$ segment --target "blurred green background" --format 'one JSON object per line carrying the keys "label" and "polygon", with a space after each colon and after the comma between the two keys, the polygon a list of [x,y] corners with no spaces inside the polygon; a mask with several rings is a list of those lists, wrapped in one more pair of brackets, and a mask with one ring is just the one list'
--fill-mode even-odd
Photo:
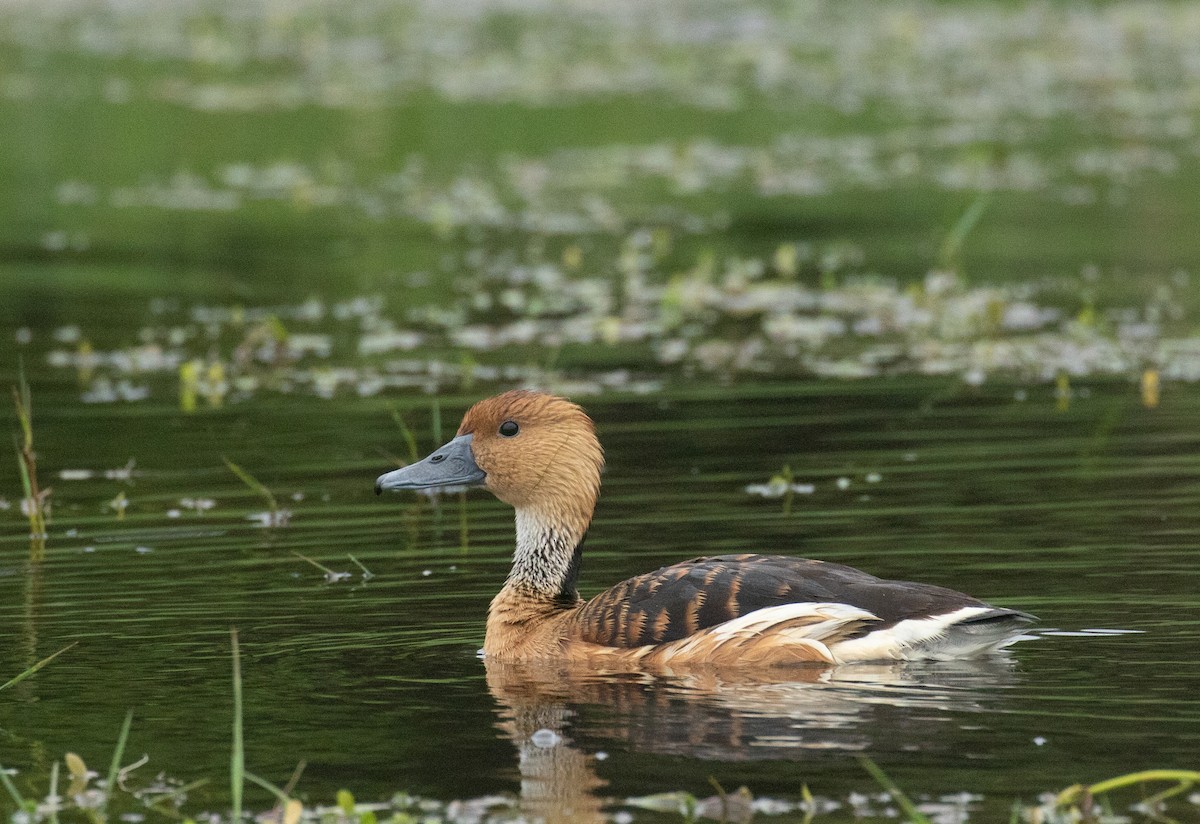
{"label": "blurred green background", "polygon": [[697,249],[766,257],[782,242],[852,245],[858,268],[910,282],[938,264],[941,242],[980,191],[996,195],[961,251],[961,264],[974,280],[1025,282],[1098,268],[1107,294],[1189,265],[1198,254],[1196,11],[1190,3],[923,3],[599,4],[371,3],[347,9],[332,3],[16,3],[3,8],[0,227],[7,305],[31,312],[14,281],[37,279],[43,304],[60,295],[141,297],[152,289],[239,300],[380,291],[399,302],[415,299],[395,274],[430,268],[434,293],[464,267],[438,265],[465,244],[521,250],[531,242],[584,242],[589,270],[605,273],[629,232],[648,227],[667,230],[674,242],[662,274],[693,265]]}

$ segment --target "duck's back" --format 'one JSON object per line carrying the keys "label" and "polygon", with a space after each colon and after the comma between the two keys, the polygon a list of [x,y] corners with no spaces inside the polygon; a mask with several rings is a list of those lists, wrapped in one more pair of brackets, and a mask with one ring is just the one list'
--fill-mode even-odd
{"label": "duck's back", "polygon": [[[737,630],[740,644],[751,645],[756,637],[769,638],[775,626],[820,626],[806,635],[804,641],[825,644],[833,661],[921,658],[966,657],[990,651],[1011,642],[1033,616],[1010,609],[997,608],[953,590],[926,584],[885,580],[840,564],[788,557],[745,554],[698,558],[631,578],[596,596],[580,608],[574,623],[579,641],[608,647],[625,648],[666,645],[709,634],[724,638]],[[839,611],[829,605],[851,608]]]}

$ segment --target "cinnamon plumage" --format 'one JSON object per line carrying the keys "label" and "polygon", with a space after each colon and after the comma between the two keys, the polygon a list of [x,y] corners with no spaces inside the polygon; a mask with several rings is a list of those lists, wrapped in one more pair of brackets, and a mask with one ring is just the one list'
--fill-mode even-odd
{"label": "cinnamon plumage", "polygon": [[585,602],[577,590],[584,540],[599,494],[604,455],[590,418],[574,403],[548,394],[517,390],[478,402],[466,413],[455,438],[420,462],[379,476],[375,491],[465,486],[483,486],[516,509],[516,544],[508,579],[489,607],[483,655],[502,660],[593,662],[606,668],[653,668],[698,663],[725,666],[759,666],[805,663],[835,664],[853,661],[966,658],[988,654],[1013,642],[1034,618],[1024,612],[992,606],[959,592],[927,584],[885,580],[844,565],[777,555],[743,554],[698,558],[631,578]]}

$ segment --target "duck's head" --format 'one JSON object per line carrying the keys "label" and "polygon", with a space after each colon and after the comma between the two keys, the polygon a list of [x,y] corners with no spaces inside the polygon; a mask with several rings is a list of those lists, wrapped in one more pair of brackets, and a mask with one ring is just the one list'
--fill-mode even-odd
{"label": "duck's head", "polygon": [[586,529],[596,502],[604,459],[591,419],[577,404],[553,395],[516,389],[474,404],[465,415],[455,438],[421,461],[378,477],[375,490],[433,489],[450,486],[482,486],[518,510],[574,528]]}

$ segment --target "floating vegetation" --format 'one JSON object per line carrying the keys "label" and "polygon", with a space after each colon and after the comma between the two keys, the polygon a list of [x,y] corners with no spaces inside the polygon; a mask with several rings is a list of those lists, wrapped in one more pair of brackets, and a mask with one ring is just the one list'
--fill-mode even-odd
{"label": "floating vegetation", "polygon": [[[543,106],[631,93],[661,94],[711,110],[734,110],[756,93],[796,107],[813,106],[851,113],[882,97],[896,100],[899,111],[936,115],[966,113],[979,123],[1031,109],[1046,118],[1121,116],[1132,136],[1170,119],[1171,105],[1189,100],[1185,90],[1171,85],[1186,69],[1189,39],[1199,25],[1190,6],[1154,20],[1102,6],[1068,10],[1031,4],[955,8],[953,14],[935,14],[916,3],[900,3],[882,10],[859,3],[815,3],[802,6],[715,6],[668,2],[652,12],[633,3],[599,8],[580,0],[547,7],[524,2],[506,6],[527,37],[503,37],[490,15],[469,15],[435,4],[423,4],[401,17],[379,0],[363,4],[361,28],[321,27],[323,4],[299,3],[282,13],[260,4],[246,6],[242,15],[212,15],[208,28],[195,28],[201,12],[185,7],[149,14],[150,3],[131,3],[112,13],[86,15],[87,28],[72,26],[73,15],[59,13],[13,29],[6,39],[29,48],[63,40],[73,50],[100,57],[117,51],[200,66],[243,66],[282,53],[295,56],[294,74],[196,76],[185,73],[170,83],[150,84],[138,76],[118,75],[91,93],[118,103],[158,98],[205,111],[239,112],[304,106],[369,107],[384,99],[428,90],[456,101],[504,101]],[[230,168],[229,177],[257,195],[280,193],[305,203],[319,203],[329,195],[319,179],[282,160],[262,170],[243,163]],[[1116,112],[1099,111],[1088,89],[1105,81],[1125,86],[1135,82],[1158,66],[1165,99],[1141,102],[1122,99]],[[854,55],[844,55],[844,72],[835,79],[814,72],[829,41],[854,43]],[[589,26],[587,65],[563,65],[560,54],[578,46],[572,35]],[[8,96],[35,93],[50,80],[36,76],[4,88]],[[1026,71],[1005,74],[1002,55],[1029,50]],[[83,203],[97,196],[84,185],[62,191],[62,197]],[[1153,62],[1132,34],[1140,32],[1153,47]],[[379,55],[411,53],[409,61],[383,61]],[[860,66],[859,53],[874,56],[869,66]],[[1137,128],[1135,113],[1153,121]],[[295,76],[311,78],[308,85],[293,83]],[[1063,63],[1075,72],[1063,78]]]}
{"label": "floating vegetation", "polygon": [[128,508],[129,502],[125,492],[121,491],[110,501],[105,506],[115,512],[118,520],[124,520],[126,509]]}
{"label": "floating vegetation", "polygon": [[1140,383],[1142,403],[1145,408],[1152,409],[1157,408],[1160,401],[1161,390],[1160,375],[1157,369],[1152,368],[1148,368],[1142,374]]}
{"label": "floating vegetation", "polygon": [[203,397],[210,408],[218,408],[222,406],[230,388],[225,378],[225,366],[219,361],[213,361],[206,366],[201,358],[191,358],[178,366],[179,384],[179,400],[181,412],[192,413],[198,410],[198,398]]}
{"label": "floating vegetation", "polygon": [[[314,108],[335,117],[462,104],[545,108],[598,105],[630,105],[634,123],[648,96],[684,113],[678,135],[627,129],[512,146],[479,145],[470,162],[443,158],[440,146],[406,144],[400,153],[347,151],[336,141],[239,152],[224,144],[177,165],[134,164],[118,179],[89,179],[89,166],[63,173],[45,194],[71,228],[49,228],[36,239],[49,256],[72,256],[104,243],[107,224],[171,225],[179,213],[212,213],[215,240],[229,220],[272,231],[300,220],[378,225],[381,236],[411,231],[440,240],[438,261],[377,267],[364,278],[396,290],[330,302],[318,294],[291,305],[183,305],[175,298],[156,298],[134,345],[106,346],[85,321],[66,323],[37,340],[52,367],[76,371],[89,403],[132,403],[175,396],[184,412],[198,413],[268,392],[329,398],[521,383],[582,395],[609,390],[650,394],[672,379],[767,375],[860,378],[908,373],[958,376],[972,384],[997,377],[1048,383],[1057,375],[1137,377],[1152,369],[1162,382],[1200,380],[1189,275],[1166,256],[1162,272],[1099,271],[1095,222],[1089,211],[1075,278],[1042,279],[1042,271],[1010,273],[1027,284],[989,287],[964,280],[963,253],[1012,196],[1043,211],[1120,204],[1141,184],[1186,183],[1200,151],[1195,94],[1200,9],[1166,2],[1075,7],[1033,2],[928,7],[922,3],[690,4],[513,3],[476,15],[426,2],[397,15],[392,4],[368,0],[344,26],[328,26],[323,3],[174,6],[135,0],[110,10],[71,2],[39,15],[19,6],[0,10],[0,40],[23,59],[0,77],[0,101],[91,99],[118,119],[143,106],[258,117]],[[819,230],[797,237],[788,210],[818,197],[843,210],[848,194],[924,192],[926,213],[962,201],[920,283]],[[761,212],[785,217],[763,242],[742,242]],[[1129,292],[1129,281],[1146,284],[1136,300],[1104,301],[1090,293]],[[65,53],[85,62],[48,73],[20,68],[55,62]],[[170,66],[148,77],[130,65]],[[20,326],[15,339],[29,347],[34,332]],[[903,227],[933,234],[917,217]],[[855,216],[870,231],[876,214]]]}
{"label": "floating vegetation", "polygon": [[[236,114],[290,111],[306,106],[343,111],[372,111],[429,95],[451,104],[490,103],[545,107],[631,96],[653,96],[705,114],[743,112],[749,105],[832,114],[845,121],[886,111],[895,126],[830,135],[796,128],[740,145],[702,135],[500,156],[487,169],[441,168],[421,154],[402,157],[385,169],[358,169],[352,151],[309,162],[289,155],[222,159],[206,169],[187,164],[107,182],[72,174],[56,182],[51,195],[72,210],[163,211],[225,215],[273,204],[298,212],[343,209],[372,221],[417,220],[443,236],[470,226],[582,235],[627,226],[649,181],[676,205],[657,210],[658,217],[696,234],[722,224],[721,209],[689,204],[703,195],[750,192],[759,197],[809,197],[855,189],[871,192],[918,182],[948,190],[1037,192],[1070,204],[1103,202],[1146,175],[1169,176],[1197,152],[1192,89],[1200,15],[1193,7],[1150,1],[1132,9],[1019,3],[932,9],[912,1],[879,8],[860,2],[792,5],[658,3],[653,10],[622,3],[600,8],[586,2],[507,4],[503,18],[523,36],[503,36],[488,13],[467,14],[426,2],[399,16],[382,0],[364,3],[353,26],[327,26],[322,3],[299,4],[281,13],[268,3],[170,9],[142,0],[105,13],[75,3],[42,16],[5,11],[4,44],[41,60],[51,46],[103,62],[106,81],[75,88],[57,74],[14,69],[0,86],[0,99],[18,100],[73,93],[113,107],[136,103]],[[39,237],[44,250],[67,254],[89,246],[89,235],[74,228],[48,230]],[[130,70],[116,55],[179,67],[158,81]],[[1082,136],[1077,143],[1053,139],[1064,125]],[[582,252],[562,258],[578,269]],[[1021,55],[1022,71],[1012,72],[1012,55]],[[211,74],[215,65],[240,70]]]}
{"label": "floating vegetation", "polygon": [[[49,792],[41,799],[23,796],[6,770],[0,769],[0,781],[22,822],[95,821],[97,815],[119,807],[125,821],[203,820],[215,824],[243,821],[245,784],[261,787],[275,800],[274,808],[260,808],[253,818],[278,824],[502,824],[530,824],[543,819],[542,814],[528,811],[522,798],[506,793],[447,801],[400,792],[381,802],[361,802],[349,790],[339,790],[331,803],[303,802],[293,794],[304,766],[303,762],[283,788],[245,768],[239,699],[240,665],[234,664],[235,706],[230,771],[232,812],[188,813],[193,793],[211,783],[207,778],[187,783],[160,775],[138,781],[133,773],[146,759],[122,767],[124,744],[130,728],[123,725],[105,780],[92,783],[98,776],[73,752],[63,758],[72,784],[60,795],[57,788],[60,762],[52,763]],[[873,762],[863,758],[863,765],[885,789],[878,792],[850,792],[844,798],[816,795],[803,786],[795,798],[754,795],[745,785],[729,793],[713,780],[717,793],[704,798],[682,790],[612,800],[606,811],[586,820],[631,824],[638,821],[720,821],[733,823],[768,820],[789,824],[855,821],[900,821],[922,824],[995,820],[983,796],[966,792],[916,798],[904,791]],[[1197,811],[1197,797],[1180,797],[1200,779],[1200,773],[1186,770],[1152,770],[1125,775],[1086,786],[1078,784],[1059,793],[1046,793],[1036,807],[1014,803],[1006,820],[1031,824],[1060,824],[1179,820],[1171,817]],[[1111,798],[1117,791],[1168,781],[1169,787],[1118,808]]]}
{"label": "floating vegetation", "polygon": [[785,515],[790,514],[794,496],[798,494],[803,495],[809,495],[814,493],[816,489],[815,485],[810,483],[797,483],[790,465],[785,465],[780,471],[774,475],[764,484],[751,484],[746,486],[744,491],[748,494],[771,499],[783,499],[783,511]]}
{"label": "floating vegetation", "polygon": [[[289,338],[320,333],[344,343],[279,359],[272,353],[211,352],[223,387],[209,402],[243,401],[261,393],[304,393],[328,399],[350,394],[365,397],[387,392],[464,390],[476,383],[535,385],[578,396],[614,391],[638,394],[657,392],[669,381],[703,375],[726,381],[759,376],[859,379],[907,374],[958,376],[968,386],[994,379],[1056,384],[1060,409],[1069,409],[1072,379],[1109,376],[1139,382],[1143,404],[1153,407],[1167,381],[1200,382],[1200,348],[1187,313],[1190,278],[1178,272],[1149,286],[1143,306],[1093,306],[1080,314],[1069,309],[1071,297],[1093,288],[1094,274],[1015,285],[969,286],[952,271],[931,271],[920,284],[908,285],[859,271],[844,250],[827,271],[845,272],[828,288],[786,274],[792,264],[755,258],[698,256],[691,268],[674,274],[651,268],[653,232],[632,235],[630,247],[646,257],[628,277],[639,285],[617,291],[609,279],[572,273],[546,258],[520,264],[471,250],[463,258],[475,272],[455,285],[461,298],[452,312],[416,302],[393,314],[381,297],[328,305],[316,298],[291,307],[193,307],[170,318],[160,314],[140,335],[164,357],[148,365],[127,351],[97,352],[94,384],[120,385],[122,370],[134,369],[148,381],[140,398],[202,390],[172,385],[176,362],[193,363],[192,343],[260,318],[286,317],[297,330]],[[380,327],[421,339],[403,358],[361,343]],[[544,367],[545,353],[570,352],[570,368]],[[70,353],[52,349],[47,362],[73,368]],[[415,441],[397,412],[394,416],[411,455]],[[628,366],[611,369],[614,352]]]}
{"label": "floating vegetation", "polygon": [[181,508],[194,511],[198,514],[211,510],[216,507],[216,501],[210,498],[193,498],[189,497],[180,499],[179,503]]}
{"label": "floating vegetation", "polygon": [[125,466],[101,471],[86,469],[63,469],[59,471],[58,476],[60,480],[69,481],[83,481],[98,478],[103,478],[109,480],[116,480],[131,484],[135,473],[136,461],[131,458]]}
{"label": "floating vegetation", "polygon": [[748,824],[756,814],[764,811],[755,807],[755,800],[747,787],[743,786],[730,795],[719,789],[718,795],[705,798],[698,798],[690,793],[677,791],[625,799],[625,804],[630,807],[661,813],[676,813],[685,821],[696,821],[701,818],[736,824]]}
{"label": "floating vegetation", "polygon": [[[1163,821],[1172,819],[1165,803],[1170,799],[1181,795],[1200,782],[1200,771],[1160,769],[1134,772],[1089,785],[1075,784],[1056,794],[1047,794],[1040,805],[1025,811],[1025,820],[1037,824],[1065,824],[1083,821],[1119,821],[1128,819],[1113,813],[1107,795],[1127,788],[1137,788],[1143,791],[1143,797],[1128,808],[1149,820]],[[1145,795],[1144,790],[1148,784],[1167,782],[1172,785],[1159,792]],[[1200,799],[1193,796],[1189,801],[1195,805]]]}

